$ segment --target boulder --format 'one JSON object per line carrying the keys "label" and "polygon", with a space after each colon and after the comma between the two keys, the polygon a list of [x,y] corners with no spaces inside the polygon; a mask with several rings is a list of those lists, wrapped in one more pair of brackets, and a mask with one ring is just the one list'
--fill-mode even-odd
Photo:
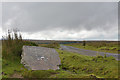
{"label": "boulder", "polygon": [[54,49],[52,48],[41,47],[31,46],[23,46],[23,51],[21,57],[22,57],[21,62],[24,66],[26,68],[29,70],[49,70],[50,69],[55,70],[59,69],[59,65],[61,64],[61,60],[60,60],[58,52]]}

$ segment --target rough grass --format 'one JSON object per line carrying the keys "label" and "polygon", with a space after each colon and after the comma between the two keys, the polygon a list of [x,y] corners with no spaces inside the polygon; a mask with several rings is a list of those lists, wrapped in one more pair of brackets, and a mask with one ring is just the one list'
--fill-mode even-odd
{"label": "rough grass", "polygon": [[15,74],[22,75],[22,77],[27,78],[97,78],[95,77],[100,78],[117,78],[118,76],[118,71],[117,73],[118,69],[118,61],[117,61],[112,57],[108,57],[106,58],[101,56],[93,57],[82,55],[76,53],[72,53],[64,51],[59,50],[57,49],[58,52],[61,60],[61,64],[62,63],[60,67],[60,70],[55,70],[57,71],[51,70],[42,70],[34,71],[25,69],[21,63],[20,65],[20,60],[18,57],[16,60],[12,61],[13,62],[7,60],[3,60],[3,74],[4,72],[3,78],[8,78]]}
{"label": "rough grass", "polygon": [[114,57],[103,57],[101,56],[93,57],[82,55],[80,55],[76,53],[72,53],[64,51],[65,52],[58,50],[57,51],[59,52],[61,60],[62,63],[61,68],[75,73],[76,74],[80,75],[81,74],[87,74],[85,75],[90,74],[92,74],[98,76],[96,77],[105,78],[118,78],[118,61],[115,60]]}
{"label": "rough grass", "polygon": [[114,57],[103,57],[101,56],[93,57],[82,55],[75,53],[68,52],[59,50],[57,49],[58,52],[61,60],[61,64],[62,63],[60,67],[60,70],[55,70],[57,71],[51,70],[43,70],[33,71],[29,70],[31,71],[26,70],[24,71],[23,76],[27,78],[118,78],[118,61],[115,60]]}
{"label": "rough grass", "polygon": [[2,77],[4,78],[8,78],[12,77],[12,75],[17,73],[20,74],[22,70],[22,66],[23,67],[21,63],[20,65],[20,59],[16,59],[15,61],[11,61],[4,59],[2,61],[3,64],[2,65],[3,69],[2,67]]}
{"label": "rough grass", "polygon": [[37,46],[35,43],[31,42],[27,41],[29,42],[25,41],[21,41],[23,42],[17,43],[16,44],[14,43],[16,45],[9,47],[8,47],[4,44],[6,43],[3,43],[2,54],[3,55],[2,60],[2,76],[3,78],[12,77],[12,75],[17,73],[21,74],[23,68],[24,68],[22,64],[21,63],[20,64],[21,60],[22,46],[25,45],[33,46]]}
{"label": "rough grass", "polygon": [[[118,76],[118,61],[117,61],[112,57],[103,57],[101,56],[93,57],[82,55],[75,53],[68,52],[60,50],[58,50],[59,46],[58,44],[52,45],[54,44],[51,44],[41,45],[45,47],[55,48],[59,54],[61,61],[61,63],[60,70],[55,70],[57,71],[51,70],[40,70],[34,71],[25,69],[23,65],[20,62],[21,57],[17,54],[21,54],[22,48],[23,45],[27,45],[36,46],[36,44],[29,42],[25,41],[27,42],[20,42],[22,43],[15,42],[13,46],[4,46],[3,51],[3,62],[2,67],[3,65],[3,70],[2,74],[3,78],[11,78],[15,77],[12,75],[16,74],[23,77],[24,78],[97,78],[117,78]],[[15,48],[16,47],[18,48]]]}
{"label": "rough grass", "polygon": [[2,73],[1,73],[3,78],[7,78],[11,77],[15,74],[20,74],[21,76],[22,68],[24,68],[22,64],[20,62],[21,58],[22,50],[23,45],[36,46],[38,45],[32,42],[28,41],[26,41],[22,40],[21,34],[19,38],[17,32],[14,32],[14,37],[10,36],[13,34],[8,33],[8,36],[4,36],[6,37],[2,40]]}

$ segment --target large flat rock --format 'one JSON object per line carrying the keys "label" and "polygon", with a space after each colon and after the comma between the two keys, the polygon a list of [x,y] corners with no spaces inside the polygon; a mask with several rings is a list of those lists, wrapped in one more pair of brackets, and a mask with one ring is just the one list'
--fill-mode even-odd
{"label": "large flat rock", "polygon": [[23,46],[23,51],[21,57],[22,55],[21,63],[25,65],[24,66],[28,69],[33,70],[49,70],[50,69],[55,70],[59,69],[59,65],[61,64],[61,59],[60,61],[59,55],[55,49],[42,47],[30,46]]}

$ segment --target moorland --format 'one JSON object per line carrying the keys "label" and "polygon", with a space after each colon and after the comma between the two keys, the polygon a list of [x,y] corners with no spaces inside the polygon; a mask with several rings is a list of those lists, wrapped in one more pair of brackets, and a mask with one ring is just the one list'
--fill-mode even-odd
{"label": "moorland", "polygon": [[[12,37],[10,33],[2,40],[2,73],[1,73],[4,80],[7,78],[61,78],[92,78],[90,79],[97,78],[118,78],[118,64],[120,61],[118,61],[113,57],[112,56],[108,57],[106,55],[102,56],[98,55],[94,56],[88,56],[63,50],[60,49],[60,43],[53,41],[49,43],[38,43],[33,41],[27,40],[22,39],[22,36],[17,34],[17,32],[14,32],[14,36]],[[21,59],[22,49],[23,45],[34,46],[40,46],[50,48],[54,48],[59,54],[61,61],[60,69],[58,70],[38,70],[34,71],[32,70],[28,70],[20,63]],[[79,43],[75,43],[71,42],[63,44],[64,45],[71,46],[84,49],[93,50],[97,51],[97,50],[105,52],[117,53],[119,50],[118,46],[118,42],[112,41],[105,41],[107,42],[102,41],[98,42],[100,41],[92,42],[82,41]]]}

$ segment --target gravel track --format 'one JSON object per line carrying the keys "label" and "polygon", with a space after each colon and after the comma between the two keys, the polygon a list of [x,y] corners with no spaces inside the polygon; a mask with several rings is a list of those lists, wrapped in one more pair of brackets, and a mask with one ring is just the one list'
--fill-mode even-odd
{"label": "gravel track", "polygon": [[98,54],[102,56],[104,56],[106,53],[106,56],[112,56],[116,58],[116,60],[120,60],[120,59],[117,58],[120,57],[120,54],[113,53],[101,52],[89,50],[81,49],[70,46],[60,45],[62,50],[65,50],[66,51],[78,53],[84,55],[92,56],[96,56]]}

